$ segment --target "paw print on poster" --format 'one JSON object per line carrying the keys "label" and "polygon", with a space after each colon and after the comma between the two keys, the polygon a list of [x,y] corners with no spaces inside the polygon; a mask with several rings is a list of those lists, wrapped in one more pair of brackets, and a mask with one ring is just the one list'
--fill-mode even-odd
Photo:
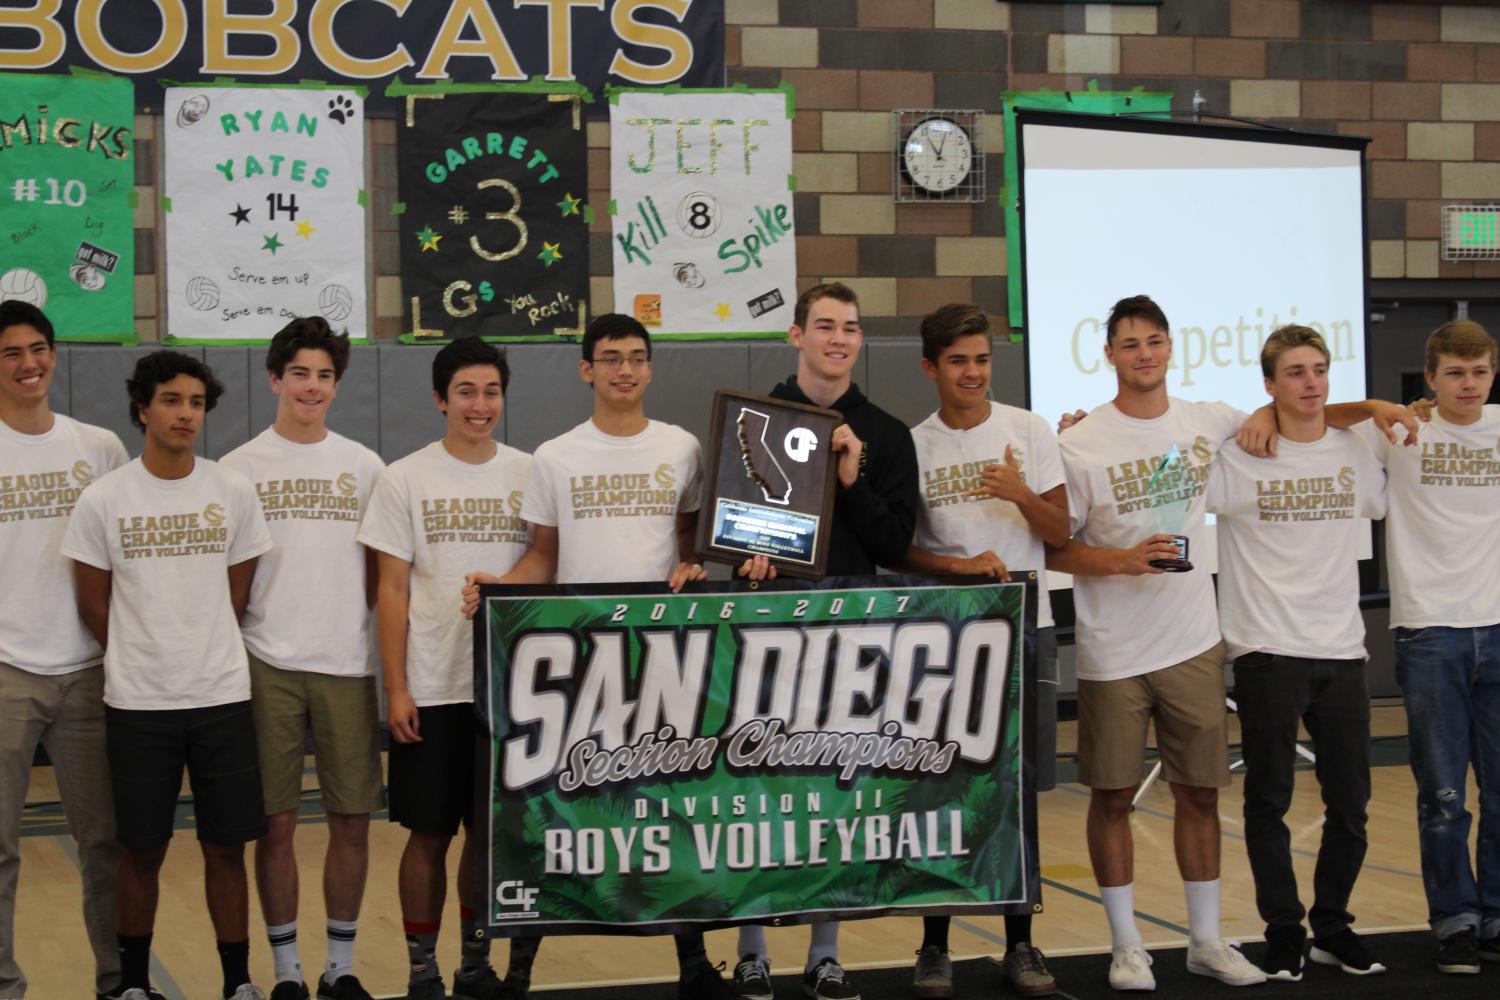
{"label": "paw print on poster", "polygon": [[354,105],[347,96],[340,94],[328,102],[329,112],[328,117],[342,125],[354,117]]}

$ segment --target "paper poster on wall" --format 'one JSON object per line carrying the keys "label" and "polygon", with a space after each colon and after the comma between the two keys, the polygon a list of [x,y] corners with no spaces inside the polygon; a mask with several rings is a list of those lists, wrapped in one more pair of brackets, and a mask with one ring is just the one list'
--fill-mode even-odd
{"label": "paper poster on wall", "polygon": [[786,332],[797,296],[792,184],[791,91],[623,91],[611,95],[611,166],[615,306],[658,333],[728,336]]}
{"label": "paper poster on wall", "polygon": [[19,299],[43,309],[55,327],[58,339],[74,341],[133,342],[134,241],[132,199],[134,173],[132,84],[128,80],[95,76],[0,75],[0,263],[0,300]]}
{"label": "paper poster on wall", "polygon": [[491,338],[553,338],[580,333],[587,321],[588,270],[587,153],[582,108],[587,92],[566,84],[557,86],[391,87],[406,103],[397,124],[402,286],[408,341],[427,342],[469,335]]}
{"label": "paper poster on wall", "polygon": [[356,340],[367,339],[364,184],[364,117],[362,96],[353,90],[190,86],[169,87],[160,128],[164,130],[167,282],[166,332],[171,342],[251,342],[268,340],[292,318],[318,315]]}

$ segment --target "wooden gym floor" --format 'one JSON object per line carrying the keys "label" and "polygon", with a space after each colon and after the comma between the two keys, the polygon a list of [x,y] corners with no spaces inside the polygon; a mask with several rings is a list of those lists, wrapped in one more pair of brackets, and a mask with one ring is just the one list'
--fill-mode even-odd
{"label": "wooden gym floor", "polygon": [[[55,807],[57,792],[50,768],[35,769],[25,824],[16,920],[16,953],[31,982],[30,996],[45,999],[92,996],[92,964],[81,925],[76,854]],[[1405,716],[1398,706],[1374,711],[1373,796],[1370,806],[1369,852],[1352,904],[1361,931],[1425,928],[1426,911],[1419,868],[1412,775],[1405,763]],[[1051,955],[1106,950],[1110,941],[1082,834],[1089,793],[1073,782],[1038,797],[1044,912],[1037,917],[1033,937]],[[191,831],[177,831],[165,866],[154,948],[156,984],[171,1000],[216,997],[221,979],[203,899],[201,858]],[[396,890],[396,867],[404,841],[403,831],[381,818],[372,825],[370,873],[357,943],[356,973],[375,996],[404,995],[407,965]],[[1133,820],[1136,849],[1136,903],[1147,947],[1178,945],[1185,941],[1186,909],[1172,851],[1172,797],[1160,783],[1143,798]],[[535,989],[675,978],[674,953],[670,939],[589,937],[546,941],[537,962]],[[1260,933],[1242,835],[1240,770],[1220,799],[1223,828],[1223,928],[1230,939],[1256,940]],[[312,985],[325,958],[324,913],[319,886],[327,830],[314,811],[299,827],[297,837],[303,888],[299,917],[302,961]],[[908,964],[920,942],[920,921],[912,917],[846,922],[841,934],[841,958],[850,969]],[[1315,778],[1302,770],[1288,819],[1304,901],[1310,901],[1312,865],[1320,834],[1321,807]],[[1000,918],[956,919],[950,943],[956,959],[1003,951]],[[770,930],[773,967],[784,971],[801,965],[808,937],[805,927]],[[267,992],[272,984],[271,959],[252,887],[252,973]],[[450,890],[439,956],[446,978],[457,964],[458,902]],[[735,931],[709,933],[709,957],[734,964]],[[1059,752],[1067,756],[1075,747],[1076,723],[1060,725]],[[506,944],[497,941],[493,958],[503,972]],[[1060,761],[1060,778],[1072,778],[1072,765]],[[1238,740],[1236,720],[1231,716],[1231,742]],[[309,759],[307,787],[317,782]],[[1468,804],[1474,811],[1475,794],[1471,779]]]}

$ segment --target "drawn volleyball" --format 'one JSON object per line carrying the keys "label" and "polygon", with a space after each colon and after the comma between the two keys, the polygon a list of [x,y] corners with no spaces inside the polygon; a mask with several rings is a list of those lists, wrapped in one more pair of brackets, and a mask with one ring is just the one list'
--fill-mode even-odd
{"label": "drawn volleyball", "polygon": [[212,279],[201,275],[190,278],[185,289],[185,296],[189,306],[196,310],[206,312],[217,308],[220,300],[220,291],[217,285]]}
{"label": "drawn volleyball", "polygon": [[324,286],[319,295],[319,309],[329,322],[339,322],[349,318],[353,309],[353,300],[349,289],[343,285],[335,283]]}
{"label": "drawn volleyball", "polygon": [[47,286],[39,275],[27,268],[13,268],[0,275],[0,301],[13,299],[26,302],[43,309],[47,298]]}

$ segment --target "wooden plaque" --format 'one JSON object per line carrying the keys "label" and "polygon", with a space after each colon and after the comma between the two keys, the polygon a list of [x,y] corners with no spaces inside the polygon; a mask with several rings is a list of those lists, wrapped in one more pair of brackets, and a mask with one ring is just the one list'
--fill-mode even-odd
{"label": "wooden plaque", "polygon": [[738,565],[754,555],[767,555],[780,574],[813,578],[825,575],[836,486],[835,457],[830,446],[833,432],[845,420],[838,411],[729,390],[720,390],[715,394],[699,524],[698,551],[700,558]]}

